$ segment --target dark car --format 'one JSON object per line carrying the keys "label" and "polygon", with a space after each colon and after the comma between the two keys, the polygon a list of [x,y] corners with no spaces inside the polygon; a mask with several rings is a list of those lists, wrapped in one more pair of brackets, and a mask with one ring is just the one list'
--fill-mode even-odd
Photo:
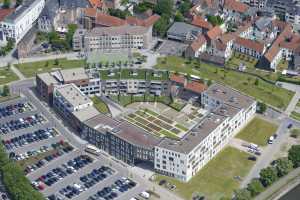
{"label": "dark car", "polygon": [[291,129],[293,126],[294,125],[290,123],[287,127],[289,129]]}
{"label": "dark car", "polygon": [[248,160],[256,161],[258,159],[254,156],[250,156],[249,155]]}

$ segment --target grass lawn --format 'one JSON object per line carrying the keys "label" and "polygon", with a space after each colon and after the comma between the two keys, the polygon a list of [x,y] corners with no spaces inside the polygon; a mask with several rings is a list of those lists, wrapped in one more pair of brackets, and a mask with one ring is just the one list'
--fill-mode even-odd
{"label": "grass lawn", "polygon": [[252,96],[261,101],[281,109],[285,109],[293,96],[295,92],[292,92],[261,80],[260,79],[258,84],[255,84],[256,77],[238,72],[228,70],[209,64],[190,61],[180,57],[171,56],[163,58],[159,58],[156,68],[163,69],[176,72],[180,72],[188,74],[192,74],[203,78],[212,80],[223,83],[232,87],[251,96]]}
{"label": "grass lawn", "polygon": [[68,69],[73,68],[84,67],[84,60],[72,60],[62,59],[58,59],[58,65],[55,65],[55,60],[42,61],[29,63],[17,64],[16,66],[25,77],[32,77],[36,75],[37,73],[41,73],[53,71],[57,69]]}
{"label": "grass lawn", "polygon": [[95,96],[90,99],[93,101],[93,102],[96,109],[100,112],[105,114],[110,113],[109,109],[106,103],[102,101],[99,97]]}
{"label": "grass lawn", "polygon": [[21,96],[16,95],[12,96],[10,95],[8,96],[0,96],[0,103],[1,103],[12,100],[19,98]]}
{"label": "grass lawn", "polygon": [[253,143],[254,143],[261,146],[265,146],[267,143],[267,141],[271,135],[272,136],[275,133],[278,127],[277,125],[269,122],[265,120],[255,117],[236,137],[243,140]]}
{"label": "grass lawn", "polygon": [[18,79],[17,75],[13,72],[13,71],[6,67],[2,67],[4,68],[0,68],[0,85],[3,85],[13,81],[19,80]]}
{"label": "grass lawn", "polygon": [[296,120],[300,121],[300,113],[294,111],[290,114],[290,118],[291,117]]}
{"label": "grass lawn", "polygon": [[254,162],[247,159],[250,154],[243,152],[231,147],[227,147],[221,152],[202,169],[200,170],[196,176],[191,179],[188,183],[184,183],[176,180],[170,177],[158,176],[157,181],[164,179],[171,183],[176,185],[176,192],[186,200],[190,200],[194,192],[198,192],[205,195],[206,199],[214,200],[218,200],[222,197],[231,197],[234,190],[239,188],[239,181],[234,179],[235,176],[239,176],[242,178],[246,176],[250,170],[254,163]]}

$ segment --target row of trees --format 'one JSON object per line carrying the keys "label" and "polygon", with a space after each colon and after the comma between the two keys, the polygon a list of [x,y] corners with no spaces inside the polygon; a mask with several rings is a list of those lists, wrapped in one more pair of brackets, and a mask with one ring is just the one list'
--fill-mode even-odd
{"label": "row of trees", "polygon": [[300,167],[300,145],[294,145],[289,149],[288,156],[289,157],[286,157],[280,158],[274,161],[271,166],[265,168],[260,171],[260,177],[254,179],[248,184],[246,188],[241,189],[235,191],[235,199],[238,200],[249,200],[253,198],[262,192],[268,187],[270,186],[280,178],[286,175],[295,168],[296,168]]}
{"label": "row of trees", "polygon": [[0,174],[1,172],[2,181],[10,197],[10,199],[15,200],[43,200],[44,198],[41,193],[37,192],[31,185],[29,181],[25,176],[22,169],[13,161],[11,161],[8,157],[2,144],[0,144]]}

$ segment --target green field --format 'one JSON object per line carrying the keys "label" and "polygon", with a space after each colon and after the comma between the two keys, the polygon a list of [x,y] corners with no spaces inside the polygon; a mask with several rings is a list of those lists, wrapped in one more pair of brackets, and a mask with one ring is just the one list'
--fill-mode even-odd
{"label": "green field", "polygon": [[296,120],[300,121],[300,113],[299,113],[295,111],[294,111],[290,114],[290,118],[291,117]]}
{"label": "green field", "polygon": [[267,145],[267,141],[276,131],[278,127],[277,125],[269,122],[265,120],[255,117],[236,137],[243,140],[253,143],[257,144],[258,145],[263,146]]}
{"label": "green field", "polygon": [[113,63],[118,64],[120,62],[122,63],[129,62],[129,59],[128,54],[124,53],[108,53],[94,52],[90,52],[87,59],[87,63],[101,63],[105,65],[107,63]]}
{"label": "green field", "polygon": [[255,162],[249,161],[248,158],[249,154],[240,151],[236,149],[231,147],[227,147],[221,152],[213,159],[191,179],[188,183],[184,183],[176,180],[170,177],[158,175],[157,181],[164,179],[173,184],[177,186],[175,191],[186,200],[191,200],[192,194],[198,192],[205,195],[205,199],[214,200],[218,200],[222,197],[231,197],[234,190],[239,188],[240,181],[234,179],[235,176],[239,176],[242,178],[246,176]]}
{"label": "green field", "polygon": [[295,92],[292,92],[261,80],[259,80],[257,84],[255,84],[256,80],[254,76],[233,71],[224,69],[213,65],[191,61],[179,57],[171,56],[169,57],[159,58],[156,68],[163,69],[176,72],[180,72],[188,74],[191,74],[202,77],[202,78],[212,80],[223,83],[236,89],[249,95],[254,97],[259,100],[267,103],[273,106],[281,109],[285,109],[289,103]]}
{"label": "green field", "polygon": [[95,96],[93,97],[91,97],[91,99],[93,102],[96,109],[100,112],[105,114],[110,113],[109,109],[106,103],[102,101],[99,97]]}
{"label": "green field", "polygon": [[2,67],[4,68],[0,68],[0,85],[3,85],[8,83],[14,81],[18,80],[18,78],[16,74],[10,69],[6,67]]}
{"label": "green field", "polygon": [[55,63],[55,60],[51,60],[28,63],[18,64],[16,66],[25,77],[32,77],[39,73],[50,72],[59,69],[68,69],[73,68],[84,67],[85,63],[84,60],[72,60],[62,59],[58,59],[58,63]]}

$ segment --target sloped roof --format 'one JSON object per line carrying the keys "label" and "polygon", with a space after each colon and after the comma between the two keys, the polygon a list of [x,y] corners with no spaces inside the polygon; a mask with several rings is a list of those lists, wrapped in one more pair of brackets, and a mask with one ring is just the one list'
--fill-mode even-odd
{"label": "sloped roof", "polygon": [[0,9],[0,22],[4,20],[4,18],[14,12],[15,9],[13,8],[9,8],[11,9]]}
{"label": "sloped roof", "polygon": [[145,26],[147,27],[151,26],[157,21],[160,19],[160,16],[156,14],[153,15],[145,19],[140,19],[136,17],[130,16],[129,15],[126,19],[126,22],[131,25]]}
{"label": "sloped roof", "polygon": [[200,94],[207,89],[207,86],[204,84],[197,81],[191,81],[193,82],[189,82],[185,85],[185,89],[186,89],[193,92]]}
{"label": "sloped roof", "polygon": [[212,28],[212,25],[200,16],[194,16],[193,19],[194,20],[190,23],[193,25],[203,28],[208,29],[208,30]]}
{"label": "sloped roof", "polygon": [[170,78],[170,80],[176,82],[177,83],[184,84],[185,82],[185,77],[181,75],[173,74],[172,74]]}
{"label": "sloped roof", "polygon": [[222,30],[219,26],[215,26],[215,27],[211,29],[207,32],[207,36],[208,36],[210,40],[213,40],[217,38],[222,34]]}
{"label": "sloped roof", "polygon": [[230,10],[236,11],[237,12],[242,13],[246,12],[249,8],[249,6],[243,3],[239,2],[235,0],[225,0],[224,5],[224,7]]}
{"label": "sloped roof", "polygon": [[126,24],[126,21],[117,17],[112,16],[105,14],[101,12],[97,12],[96,23],[97,24],[104,26],[110,27],[113,26],[121,26]]}
{"label": "sloped roof", "polygon": [[195,51],[197,51],[206,41],[206,37],[205,39],[204,35],[199,35],[196,40],[193,41],[191,45],[191,48]]}
{"label": "sloped roof", "polygon": [[235,40],[235,43],[241,45],[239,46],[243,46],[249,49],[252,49],[256,51],[256,52],[263,53],[265,45],[261,43],[253,40],[252,40],[239,37]]}

